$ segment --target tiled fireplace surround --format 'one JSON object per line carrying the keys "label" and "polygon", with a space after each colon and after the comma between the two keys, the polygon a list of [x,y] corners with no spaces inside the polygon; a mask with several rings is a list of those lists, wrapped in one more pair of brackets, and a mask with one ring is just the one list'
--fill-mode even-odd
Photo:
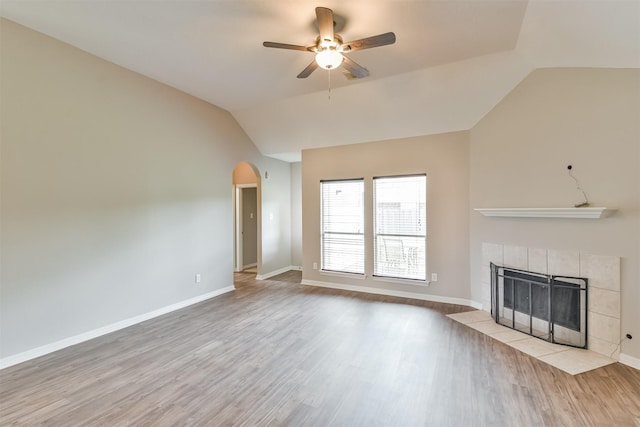
{"label": "tiled fireplace surround", "polygon": [[491,284],[490,263],[513,268],[545,274],[571,276],[588,278],[588,349],[614,359],[618,361],[619,355],[621,305],[620,300],[620,257],[595,255],[570,251],[534,248],[490,243],[482,243],[482,306],[485,311],[491,311]]}

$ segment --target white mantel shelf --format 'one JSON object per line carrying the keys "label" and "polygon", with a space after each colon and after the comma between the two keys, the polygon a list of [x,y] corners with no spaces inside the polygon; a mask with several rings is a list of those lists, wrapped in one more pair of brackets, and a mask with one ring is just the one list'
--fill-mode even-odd
{"label": "white mantel shelf", "polygon": [[612,210],[605,207],[582,207],[580,208],[477,208],[473,209],[485,216],[492,217],[516,217],[539,218],[571,218],[598,219],[604,216],[606,212]]}

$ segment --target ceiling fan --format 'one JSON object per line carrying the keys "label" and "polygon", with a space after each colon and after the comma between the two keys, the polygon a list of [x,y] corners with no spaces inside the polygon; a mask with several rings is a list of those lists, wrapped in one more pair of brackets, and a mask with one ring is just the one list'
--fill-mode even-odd
{"label": "ceiling fan", "polygon": [[332,10],[324,7],[316,7],[316,14],[319,31],[319,35],[316,39],[315,44],[308,46],[295,45],[266,41],[262,43],[265,47],[305,51],[315,53],[315,60],[308,65],[296,78],[306,78],[319,67],[328,70],[332,70],[341,66],[348,72],[347,78],[363,78],[369,75],[368,70],[342,54],[386,45],[395,43],[396,39],[394,32],[390,32],[345,43],[340,35],[334,32],[334,16]]}

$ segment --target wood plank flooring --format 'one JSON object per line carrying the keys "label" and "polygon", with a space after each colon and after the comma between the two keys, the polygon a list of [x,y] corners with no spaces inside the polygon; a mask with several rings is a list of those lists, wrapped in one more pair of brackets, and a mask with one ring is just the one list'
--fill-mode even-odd
{"label": "wood plank flooring", "polygon": [[640,426],[640,372],[618,363],[573,377],[444,316],[450,313],[468,311],[468,307],[302,286],[299,272],[289,272],[265,281],[255,281],[255,274],[237,273],[236,291],[29,362],[0,371],[0,425],[39,426],[487,426]]}

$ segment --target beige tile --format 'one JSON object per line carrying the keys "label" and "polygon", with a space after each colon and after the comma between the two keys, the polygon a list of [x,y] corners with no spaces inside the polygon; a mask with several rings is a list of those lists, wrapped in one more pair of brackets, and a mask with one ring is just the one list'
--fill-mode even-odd
{"label": "beige tile", "polygon": [[548,274],[555,275],[573,276],[576,277],[580,275],[580,257],[577,251],[547,250],[547,258]]}
{"label": "beige tile", "polygon": [[588,337],[588,349],[599,354],[618,360],[620,355],[620,348],[617,343],[611,343],[600,339],[590,335]]}
{"label": "beige tile", "polygon": [[452,314],[447,315],[447,317],[464,324],[469,324],[475,322],[487,321],[492,319],[490,314],[485,311],[481,310],[476,310],[472,311]]}
{"label": "beige tile", "polygon": [[589,311],[605,315],[620,319],[620,292],[617,292],[593,287],[589,289]]}
{"label": "beige tile", "polygon": [[491,280],[491,270],[489,266],[484,266],[484,264],[481,268],[481,273],[482,283],[485,284],[489,284],[490,286]]}
{"label": "beige tile", "polygon": [[491,285],[489,284],[483,284],[481,289],[481,293],[483,297],[485,297],[489,299],[491,298]]}
{"label": "beige tile", "polygon": [[528,270],[528,260],[527,249],[526,247],[505,245],[503,249],[503,254],[504,266],[524,270]]}
{"label": "beige tile", "polygon": [[554,325],[554,340],[557,342],[581,346],[584,345],[583,339],[581,333],[577,331],[557,325]]}
{"label": "beige tile", "polygon": [[482,310],[486,312],[490,312],[491,310],[491,294],[489,286],[485,286],[487,287],[483,287],[481,297]]}
{"label": "beige tile", "polygon": [[526,339],[514,341],[507,343],[508,345],[534,357],[538,357],[558,352],[559,351],[563,351],[567,347],[552,344],[543,340],[531,337]]}
{"label": "beige tile", "polygon": [[573,375],[579,374],[588,371],[604,366],[615,363],[615,360],[609,358],[589,350],[571,349],[552,354],[541,356],[540,360],[566,372]]}
{"label": "beige tile", "polygon": [[490,268],[486,266],[482,266],[481,269],[482,273],[482,277],[480,301],[482,304],[482,309],[485,311],[490,311],[491,303],[491,293],[490,272]]}
{"label": "beige tile", "polygon": [[475,329],[485,334],[489,335],[493,333],[509,331],[510,329],[504,326],[498,324],[493,320],[487,320],[489,321],[476,322],[470,323],[466,325],[471,328]]}
{"label": "beige tile", "polygon": [[585,254],[580,254],[580,275],[589,279],[589,288],[597,288],[606,289],[620,292],[620,257]]}
{"label": "beige tile", "polygon": [[[487,321],[488,313],[480,311],[472,311],[468,312],[452,314],[447,316],[461,322],[474,329],[542,361],[558,368],[570,374],[574,375],[609,364],[615,361],[598,352],[575,349],[567,346],[557,345],[529,336],[525,334],[497,324],[490,317]],[[602,349],[606,347],[607,343],[589,336],[589,344]]]}
{"label": "beige tile", "polygon": [[515,330],[509,329],[507,327],[507,330],[488,334],[493,338],[499,341],[506,343],[526,339],[532,338],[528,335]]}
{"label": "beige tile", "polygon": [[520,326],[524,328],[529,328],[529,324],[530,316],[527,314],[516,311],[514,317],[512,310],[506,309],[505,308],[505,313],[509,319],[514,318],[516,323],[519,325],[520,330]]}
{"label": "beige tile", "polygon": [[534,318],[532,324],[535,335],[540,338],[541,337],[548,339],[550,336],[549,327],[549,323],[546,321],[540,319]]}
{"label": "beige tile", "polygon": [[528,270],[534,272],[543,274],[547,274],[547,249],[532,248],[528,248]]}
{"label": "beige tile", "polygon": [[616,344],[620,341],[620,320],[616,318],[599,314],[593,312],[589,312],[588,317],[588,324],[589,336],[592,336],[601,340]]}
{"label": "beige tile", "polygon": [[499,244],[489,243],[482,243],[482,265],[488,267],[491,262],[498,265],[503,265],[503,245]]}

